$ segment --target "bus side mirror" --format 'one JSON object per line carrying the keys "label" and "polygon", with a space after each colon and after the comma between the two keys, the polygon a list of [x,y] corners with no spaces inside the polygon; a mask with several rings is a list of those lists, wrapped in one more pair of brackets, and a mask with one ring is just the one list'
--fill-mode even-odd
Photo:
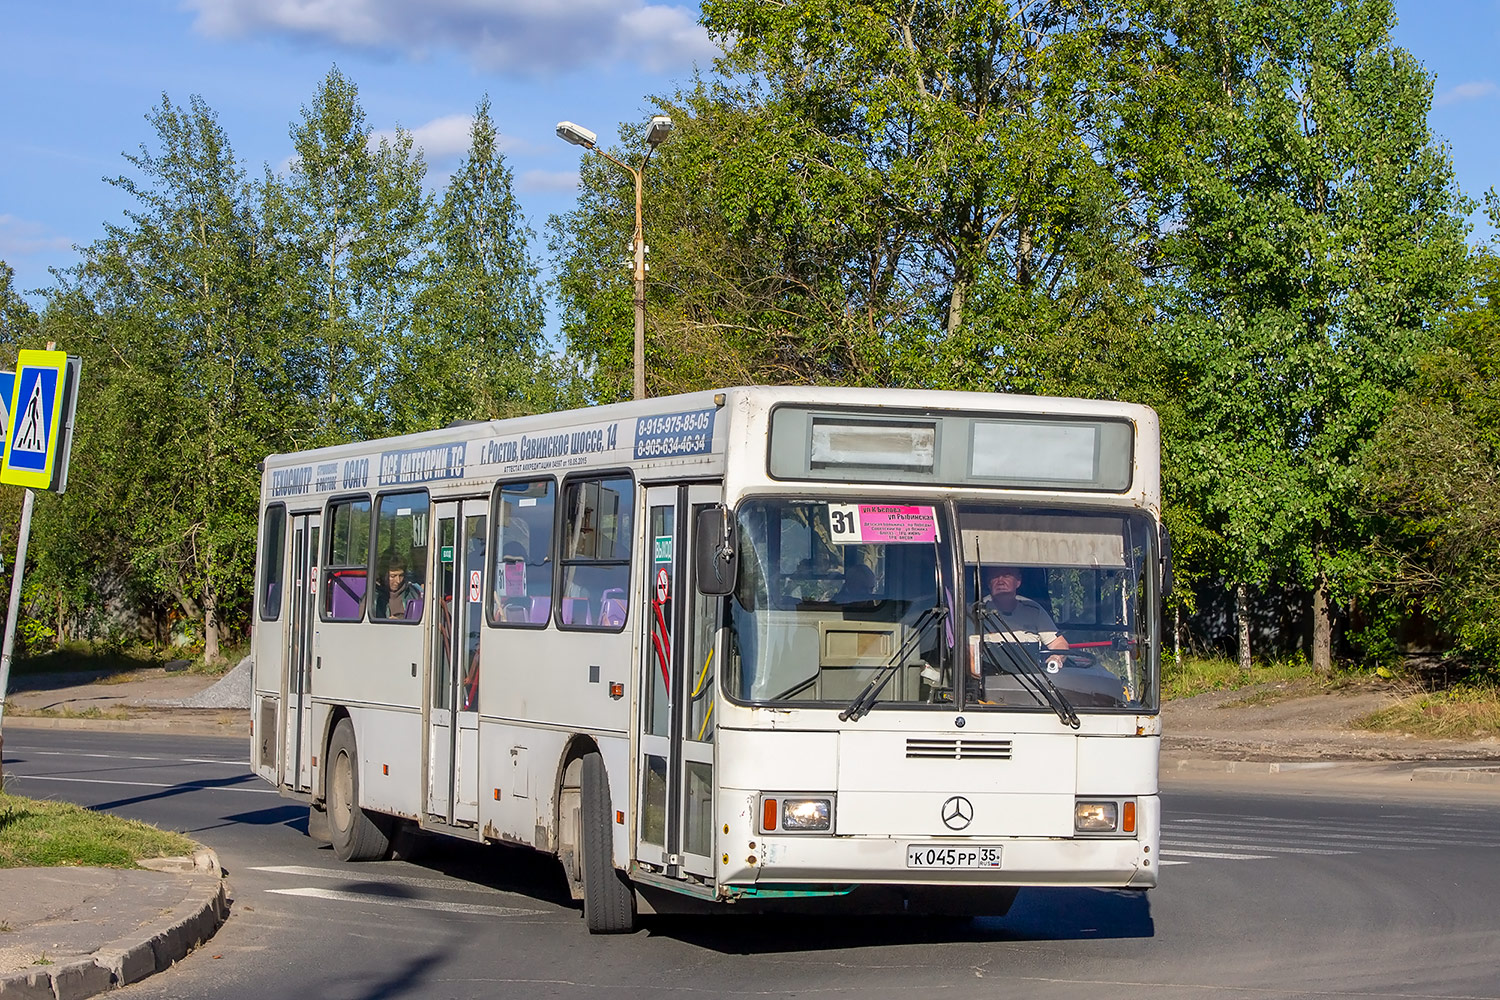
{"label": "bus side mirror", "polygon": [[734,548],[735,528],[734,518],[730,510],[721,504],[699,511],[695,528],[695,574],[698,590],[707,596],[724,596],[732,593],[736,587],[738,566],[737,553]]}
{"label": "bus side mirror", "polygon": [[1166,525],[1162,524],[1160,528],[1161,548],[1161,598],[1164,602],[1170,595],[1173,587],[1172,552],[1171,537]]}

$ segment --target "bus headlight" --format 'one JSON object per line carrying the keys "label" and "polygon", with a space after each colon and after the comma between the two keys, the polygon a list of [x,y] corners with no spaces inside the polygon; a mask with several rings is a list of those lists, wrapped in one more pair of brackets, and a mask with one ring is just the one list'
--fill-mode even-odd
{"label": "bus headlight", "polygon": [[1112,833],[1117,829],[1118,815],[1117,803],[1110,801],[1080,801],[1075,804],[1075,831],[1085,833]]}
{"label": "bus headlight", "polygon": [[763,795],[761,802],[761,816],[760,833],[786,832],[805,833],[830,832],[832,824],[833,800],[827,796],[793,796]]}
{"label": "bus headlight", "polygon": [[1080,799],[1075,802],[1075,832],[1082,835],[1133,836],[1136,832],[1136,802],[1134,798],[1118,799]]}

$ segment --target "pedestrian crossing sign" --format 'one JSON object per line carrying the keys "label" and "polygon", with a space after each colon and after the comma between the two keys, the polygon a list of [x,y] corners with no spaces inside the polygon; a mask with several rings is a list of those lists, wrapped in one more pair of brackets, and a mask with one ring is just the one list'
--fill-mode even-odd
{"label": "pedestrian crossing sign", "polygon": [[[15,372],[0,372],[0,427],[9,428],[8,409],[11,404],[11,398],[14,392],[15,378]],[[0,437],[0,461],[2,461],[7,448],[8,434],[4,437]]]}
{"label": "pedestrian crossing sign", "polygon": [[12,393],[8,402],[4,455],[0,463],[0,483],[64,492],[66,486],[68,449],[72,433],[72,414],[76,391],[78,360],[60,351],[21,350],[19,355]]}

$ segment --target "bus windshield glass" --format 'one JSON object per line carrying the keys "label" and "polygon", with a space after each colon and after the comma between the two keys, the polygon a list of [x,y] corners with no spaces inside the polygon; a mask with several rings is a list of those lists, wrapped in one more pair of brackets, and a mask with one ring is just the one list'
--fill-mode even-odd
{"label": "bus windshield glass", "polygon": [[992,505],[961,504],[956,508],[967,599],[963,611],[966,646],[963,655],[967,708],[1035,708],[1042,701],[1047,709],[1155,711],[1157,701],[1157,601],[1151,565],[1157,554],[1151,519],[1139,514],[1023,510]]}
{"label": "bus windshield glass", "polygon": [[1155,711],[1154,616],[1149,562],[1155,552],[1150,520],[1145,515],[1030,511],[996,505],[844,502],[802,499],[750,499],[738,510],[740,577],[729,604],[725,681],[731,698],[751,704],[816,705],[858,710],[894,707],[1055,712]]}

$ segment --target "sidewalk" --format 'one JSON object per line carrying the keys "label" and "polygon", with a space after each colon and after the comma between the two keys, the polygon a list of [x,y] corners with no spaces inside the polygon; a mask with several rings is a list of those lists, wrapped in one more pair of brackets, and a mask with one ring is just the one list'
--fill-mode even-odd
{"label": "sidewalk", "polygon": [[204,848],[192,857],[150,861],[153,871],[92,868],[37,868],[0,870],[0,999],[77,1000],[132,983],[164,970],[211,937],[228,916],[228,890],[216,855]]}
{"label": "sidewalk", "polygon": [[[133,983],[166,969],[211,938],[230,913],[228,887],[216,854],[203,847],[191,857],[144,861],[142,870],[91,868],[42,868],[0,869],[0,999],[77,1000]],[[249,677],[246,663],[222,677],[157,670],[141,671],[124,680],[101,681],[96,675],[13,676],[3,724],[7,732],[29,728],[76,729],[249,737]]]}
{"label": "sidewalk", "polygon": [[[102,869],[0,869],[0,998],[78,1000],[166,969],[212,935],[229,914],[227,888],[217,858],[206,848],[190,859],[170,859],[145,872]],[[1242,706],[1240,692],[1170,703],[1163,713],[1161,772],[1164,781],[1204,779],[1214,774],[1248,779],[1394,785],[1445,783],[1455,793],[1500,791],[1500,740],[1423,740],[1353,729],[1347,722],[1379,705],[1379,695],[1333,696]],[[250,692],[247,663],[221,678],[146,670],[128,680],[103,683],[90,677],[14,678],[4,723],[6,730],[29,728],[80,729],[248,737]]]}

